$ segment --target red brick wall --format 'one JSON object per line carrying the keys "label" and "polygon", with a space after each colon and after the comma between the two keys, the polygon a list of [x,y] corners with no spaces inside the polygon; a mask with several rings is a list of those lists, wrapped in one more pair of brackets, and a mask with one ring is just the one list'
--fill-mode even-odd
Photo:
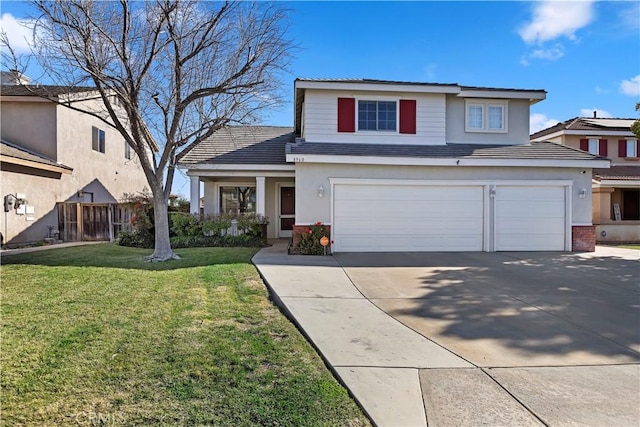
{"label": "red brick wall", "polygon": [[[313,226],[313,224],[309,224],[311,225],[294,225],[293,228],[292,238],[293,248],[297,247],[297,245],[300,239],[300,233],[304,233],[306,229],[307,229]],[[330,239],[331,239],[331,233],[330,235],[331,226],[329,225],[323,225],[325,228],[326,232],[326,236]]]}
{"label": "red brick wall", "polygon": [[595,250],[596,239],[595,230],[595,226],[572,226],[572,251],[577,252],[594,252]]}

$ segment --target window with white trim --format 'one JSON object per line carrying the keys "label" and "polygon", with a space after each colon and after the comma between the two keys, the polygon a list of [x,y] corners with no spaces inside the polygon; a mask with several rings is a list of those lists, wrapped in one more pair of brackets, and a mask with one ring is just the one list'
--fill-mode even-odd
{"label": "window with white trim", "polygon": [[105,153],[106,145],[105,131],[96,127],[92,127],[92,149],[101,153]]}
{"label": "window with white trim", "polygon": [[592,154],[597,155],[599,154],[599,139],[591,138],[589,139],[588,140],[588,152]]}
{"label": "window with white trim", "polygon": [[220,213],[230,214],[235,216],[248,213],[255,213],[256,209],[256,190],[255,186],[224,186],[220,188]]}
{"label": "window with white trim", "polygon": [[507,132],[507,102],[485,101],[466,101],[465,122],[465,130],[468,132]]}
{"label": "window with white trim", "polygon": [[386,131],[395,132],[397,129],[397,101],[392,101],[358,100],[358,131]]}
{"label": "window with white trim", "polygon": [[635,158],[639,157],[637,150],[637,140],[635,139],[627,139],[626,144],[626,157],[635,157]]}

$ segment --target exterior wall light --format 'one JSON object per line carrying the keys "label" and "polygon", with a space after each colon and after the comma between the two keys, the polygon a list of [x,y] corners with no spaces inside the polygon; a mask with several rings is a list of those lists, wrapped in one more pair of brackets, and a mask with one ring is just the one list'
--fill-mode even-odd
{"label": "exterior wall light", "polygon": [[324,188],[321,184],[318,188],[318,193],[317,193],[319,198],[322,198],[324,195]]}
{"label": "exterior wall light", "polygon": [[587,189],[585,188],[583,188],[579,193],[579,198],[582,199],[586,197],[587,193]]}

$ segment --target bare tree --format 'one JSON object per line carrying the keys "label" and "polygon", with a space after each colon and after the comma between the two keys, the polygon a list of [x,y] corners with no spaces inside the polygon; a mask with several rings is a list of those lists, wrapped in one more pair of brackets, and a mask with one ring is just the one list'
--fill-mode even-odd
{"label": "bare tree", "polygon": [[70,1],[37,1],[32,3],[38,15],[34,31],[34,46],[30,55],[19,57],[9,47],[4,56],[9,56],[15,69],[24,68],[26,59],[35,59],[55,83],[69,88],[86,85],[95,86],[105,108],[89,109],[70,102],[70,98],[50,98],[54,101],[97,117],[117,129],[137,154],[153,194],[155,218],[155,247],[151,260],[164,260],[176,257],[170,246],[167,206],[176,167],[176,157],[186,145],[205,139],[223,126],[254,122],[262,111],[281,102],[279,74],[288,64],[293,45],[285,36],[287,14],[280,2],[225,2],[161,0],[147,2],[74,0]]}

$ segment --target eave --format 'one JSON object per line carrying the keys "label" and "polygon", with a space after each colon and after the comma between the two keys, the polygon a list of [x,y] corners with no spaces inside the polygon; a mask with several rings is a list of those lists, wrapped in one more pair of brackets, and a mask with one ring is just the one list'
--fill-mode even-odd
{"label": "eave", "polygon": [[28,167],[41,170],[64,174],[72,174],[73,170],[72,168],[62,165],[59,166],[28,160],[0,154],[0,161],[6,163]]}

